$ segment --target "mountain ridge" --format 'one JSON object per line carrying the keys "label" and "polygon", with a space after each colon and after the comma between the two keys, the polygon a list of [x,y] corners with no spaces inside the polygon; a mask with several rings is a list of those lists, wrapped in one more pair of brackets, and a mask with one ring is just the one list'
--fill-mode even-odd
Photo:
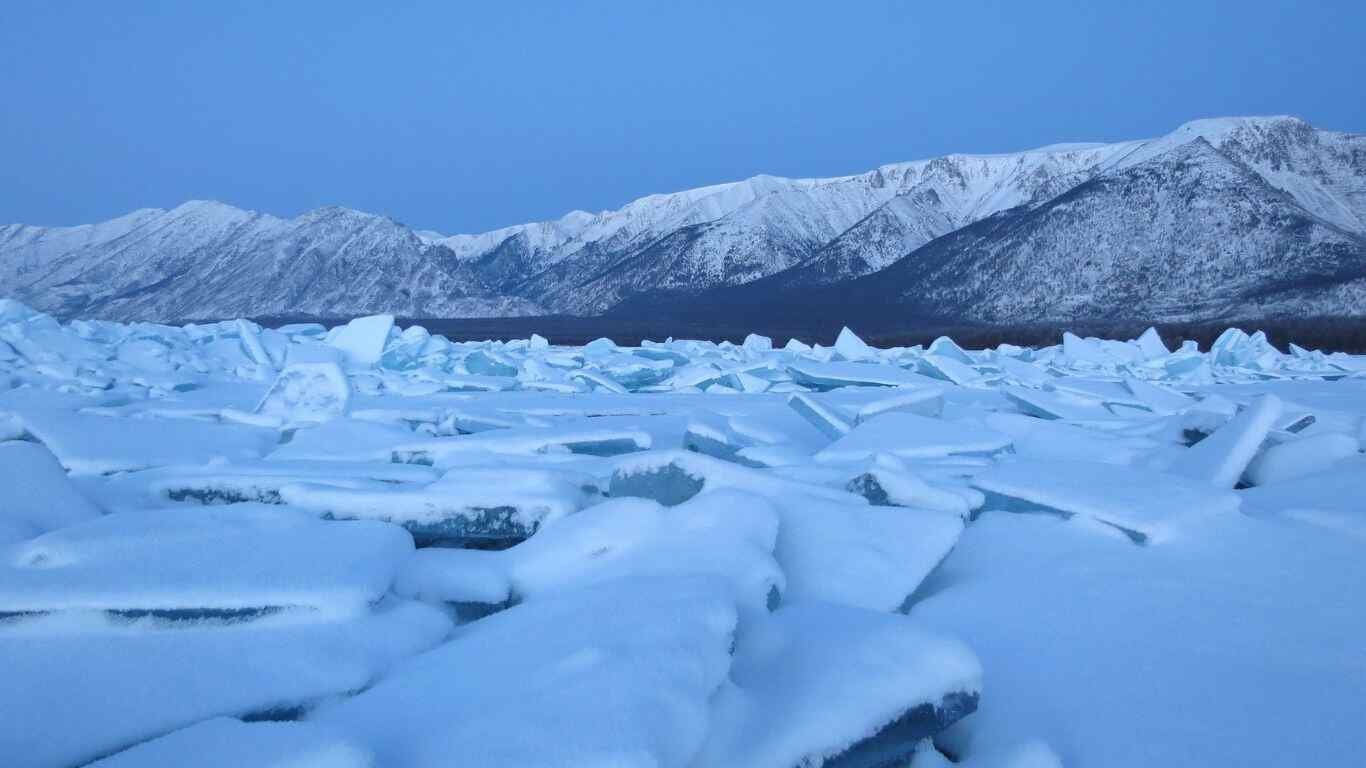
{"label": "mountain ridge", "polygon": [[[451,317],[557,314],[593,315],[646,307],[651,296],[746,296],[736,285],[774,286],[808,296],[874,274],[927,292],[921,299],[949,295],[947,285],[928,286],[912,266],[930,244],[1012,209],[1040,210],[1097,179],[1115,179],[1199,141],[1209,148],[1204,164],[1234,163],[1248,172],[1234,185],[1197,186],[1199,222],[1168,202],[1152,203],[1177,234],[1118,215],[1127,201],[1101,196],[1112,209],[1086,208],[1089,224],[1068,231],[1067,237],[1112,225],[1112,238],[1089,241],[1106,259],[1136,248],[1177,248],[1196,260],[1260,260],[1251,250],[1207,248],[1220,237],[1298,253],[1310,262],[1324,261],[1257,220],[1234,221],[1237,187],[1266,186],[1285,198],[1260,204],[1324,251],[1330,239],[1344,267],[1336,272],[1256,272],[1266,281],[1300,281],[1303,296],[1275,311],[1328,307],[1334,312],[1354,310],[1356,254],[1366,233],[1366,136],[1319,130],[1294,117],[1197,119],[1153,140],[1058,144],[1017,153],[961,154],[883,165],[863,173],[820,179],[790,179],[768,176],[643,197],[608,212],[571,211],[561,218],[461,236],[416,231],[389,217],[328,205],[287,220],[213,201],[190,201],[170,210],[143,209],[97,224],[68,227],[0,226],[0,292],[57,315],[161,320],[240,315],[340,315],[389,312],[406,316]],[[1057,263],[1074,262],[1066,243],[1044,242],[1064,235],[1056,205],[1047,225],[1036,219],[1031,240],[1011,246],[1044,256],[1016,276],[1057,272]],[[969,317],[993,315],[960,303],[940,302]],[[1036,306],[1049,289],[1040,283],[1020,306]],[[1190,318],[1214,310],[1214,302],[1191,302]],[[989,264],[953,262],[990,277]],[[1106,309],[1080,301],[1075,308]]]}

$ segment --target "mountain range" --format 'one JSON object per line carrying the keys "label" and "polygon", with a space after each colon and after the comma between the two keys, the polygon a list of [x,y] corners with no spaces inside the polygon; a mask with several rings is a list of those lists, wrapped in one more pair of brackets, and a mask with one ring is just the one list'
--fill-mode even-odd
{"label": "mountain range", "polygon": [[1105,144],[1063,144],[1013,154],[957,155],[886,165],[859,175],[825,179],[787,179],[768,176],[639,199],[613,212],[571,212],[558,220],[519,225],[480,234],[446,236],[410,228],[387,217],[329,206],[289,220],[209,201],[191,201],[171,210],[143,209],[103,223],[71,227],[0,226],[0,293],[62,317],[173,321],[249,316],[337,317],[380,312],[423,318],[492,317],[555,314],[733,318],[740,322],[815,312],[975,323],[1010,323],[1115,319],[1176,320],[1317,315],[1366,316],[1366,136],[1320,130],[1293,116],[1195,120],[1158,139]]}

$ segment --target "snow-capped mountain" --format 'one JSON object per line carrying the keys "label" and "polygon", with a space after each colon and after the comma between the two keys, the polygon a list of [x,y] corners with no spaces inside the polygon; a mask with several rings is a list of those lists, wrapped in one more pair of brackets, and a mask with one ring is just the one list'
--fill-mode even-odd
{"label": "snow-capped mountain", "polygon": [[215,203],[192,202],[170,211],[144,210],[98,225],[64,228],[0,227],[0,292],[59,315],[162,320],[241,315],[343,315],[380,311],[431,317],[598,313],[644,306],[662,294],[684,295],[713,314],[734,302],[794,291],[827,301],[848,291],[826,289],[876,272],[881,298],[968,319],[1011,320],[1154,311],[1164,317],[1201,317],[1236,312],[1255,296],[1250,309],[1362,314],[1359,280],[1366,226],[1366,137],[1317,130],[1295,117],[1195,120],[1156,140],[1101,144],[1068,144],[1005,155],[959,155],[887,165],[863,174],[829,179],[786,179],[767,176],[636,200],[620,209],[596,214],[576,211],[554,221],[519,225],[481,234],[448,236],[414,231],[385,217],[328,207],[288,221]]}
{"label": "snow-capped mountain", "polygon": [[540,309],[525,299],[495,293],[482,282],[471,266],[444,246],[424,241],[408,228],[388,218],[335,207],[317,209],[290,221],[213,202],[191,201],[169,211],[145,210],[99,225],[51,229],[23,226],[0,227],[0,276],[6,293],[63,316],[168,320],[270,315],[334,316],[373,312],[393,312],[409,316],[492,316],[539,313]]}

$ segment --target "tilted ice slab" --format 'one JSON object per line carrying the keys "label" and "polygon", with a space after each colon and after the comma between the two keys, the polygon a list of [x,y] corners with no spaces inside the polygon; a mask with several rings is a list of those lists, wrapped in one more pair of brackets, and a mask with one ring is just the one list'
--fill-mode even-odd
{"label": "tilted ice slab", "polygon": [[282,443],[269,454],[270,460],[367,461],[390,462],[396,446],[413,441],[418,437],[408,426],[373,422],[348,418],[296,429],[287,442]]}
{"label": "tilted ice slab", "polygon": [[81,764],[210,717],[225,715],[282,717],[331,697],[363,690],[398,660],[430,648],[448,634],[451,622],[436,608],[408,602],[380,606],[376,612],[342,620],[304,621],[290,614],[230,625],[206,624],[164,629],[144,621],[110,621],[85,615],[54,615],[0,628],[0,658],[4,658],[6,685],[0,687],[0,752],[9,768],[59,768]]}
{"label": "tilted ice slab", "polygon": [[10,542],[31,538],[42,533],[97,517],[101,512],[88,498],[75,488],[54,456],[42,445],[21,441],[0,441],[0,547]]}
{"label": "tilted ice slab", "polygon": [[1273,395],[1263,395],[1255,400],[1241,412],[1200,442],[1177,455],[1168,467],[1170,472],[1197,479],[1222,488],[1233,488],[1262,445],[1282,411],[1281,401]]}
{"label": "tilted ice slab", "polygon": [[904,458],[938,457],[962,453],[991,453],[1008,447],[1011,443],[1010,437],[980,426],[931,418],[904,412],[891,412],[881,414],[863,422],[816,454],[816,460],[826,462],[849,462],[868,458],[878,453],[887,453]]}
{"label": "tilted ice slab", "polygon": [[1136,463],[1163,447],[1163,443],[1151,437],[1124,435],[1084,427],[1057,420],[1048,420],[1012,413],[994,413],[984,416],[986,426],[1012,437],[1014,453],[1024,458],[1042,460],[1075,460],[1127,465]]}
{"label": "tilted ice slab", "polygon": [[441,473],[433,468],[419,465],[356,461],[336,462],[309,460],[276,460],[269,459],[199,466],[158,468],[123,474],[108,481],[110,486],[131,493],[145,502],[156,500],[186,501],[215,504],[251,501],[273,504],[281,503],[281,489],[291,484],[312,483],[344,487],[370,487],[377,482],[396,490],[399,484],[429,483],[439,478]]}
{"label": "tilted ice slab", "polygon": [[729,681],[714,698],[711,730],[694,766],[705,767],[789,768],[808,765],[835,768],[864,768],[893,765],[910,757],[920,740],[933,735],[975,709],[983,675],[975,656],[962,643],[925,631],[905,616],[819,603],[788,605],[746,629],[738,641]]}
{"label": "tilted ice slab", "polygon": [[327,342],[343,352],[351,364],[359,366],[369,366],[379,362],[394,325],[394,317],[390,315],[375,315],[354,319],[344,326],[339,326],[328,333]]}
{"label": "tilted ice slab", "polygon": [[1354,436],[1338,432],[1323,432],[1311,436],[1289,440],[1267,447],[1252,460],[1244,475],[1251,484],[1258,486],[1286,481],[1323,471],[1343,461],[1360,455],[1361,450],[1358,439]]}
{"label": "tilted ice slab", "polygon": [[208,423],[184,419],[123,418],[46,409],[22,411],[19,416],[25,430],[54,453],[65,468],[74,474],[97,474],[162,466],[203,464],[217,460],[242,460],[262,457],[279,441],[278,432],[251,426]]}
{"label": "tilted ice slab", "polygon": [[703,575],[717,577],[731,586],[733,599],[753,614],[777,605],[787,580],[772,556],[779,531],[779,514],[772,504],[760,497],[736,491],[719,491],[670,508],[642,499],[623,498],[602,503],[549,525],[535,537],[507,550],[495,552],[434,548],[419,550],[397,576],[395,590],[399,595],[458,604],[478,603],[494,607],[529,599],[551,599],[560,592],[618,580],[665,575]]}
{"label": "tilted ice slab", "polygon": [[614,765],[662,768],[689,766],[707,732],[711,697],[726,678],[737,615],[728,585],[715,578],[649,577],[606,583],[543,600],[531,600],[464,627],[450,642],[403,664],[370,689],[350,699],[321,708],[309,719],[341,729],[375,751],[378,764],[391,768],[421,768],[450,765],[452,760],[487,767]]}
{"label": "tilted ice slab", "polygon": [[294,722],[243,722],[234,718],[221,717],[207,720],[144,743],[92,764],[89,768],[161,768],[192,765],[199,768],[372,768],[374,755],[337,732],[315,724]]}
{"label": "tilted ice slab", "polygon": [[581,509],[601,497],[597,488],[580,473],[549,467],[456,466],[446,471],[440,480],[417,487],[398,487],[380,482],[345,487],[332,484],[302,483],[282,486],[279,496],[284,503],[336,519],[366,519],[393,522],[407,528],[420,543],[444,541],[471,544],[481,542],[504,545],[527,538],[548,523]]}
{"label": "tilted ice slab", "polygon": [[795,600],[819,600],[891,611],[901,607],[937,563],[948,553],[963,529],[962,516],[955,512],[870,505],[865,498],[847,491],[785,479],[768,472],[748,468],[696,454],[679,451],[656,451],[619,459],[609,488],[612,497],[639,496],[673,506],[698,496],[736,489],[767,499],[780,514],[776,556],[787,578],[787,596]]}
{"label": "tilted ice slab", "polygon": [[576,453],[595,456],[610,456],[649,449],[652,442],[649,434],[641,430],[526,428],[494,431],[472,435],[414,441],[396,446],[393,452],[394,460],[431,464],[441,466],[459,462],[462,456],[474,453],[530,455],[554,452]]}
{"label": "tilted ice slab", "polygon": [[377,522],[326,523],[298,510],[249,504],[128,512],[103,517],[55,531],[4,550],[0,571],[0,607],[9,612],[46,612],[68,610],[97,610],[182,616],[304,609],[330,615],[345,615],[363,611],[388,591],[398,566],[413,552],[412,538],[400,528]]}
{"label": "tilted ice slab", "polygon": [[280,373],[254,411],[260,414],[277,417],[291,423],[322,422],[344,416],[349,406],[351,392],[347,376],[336,362],[313,362],[291,363]]}
{"label": "tilted ice slab", "polygon": [[1239,508],[1239,497],[1178,475],[1096,462],[1064,461],[1039,461],[1018,459],[1004,461],[973,478],[973,485],[988,494],[985,509],[1005,509],[1009,511],[1049,511],[1067,516],[1082,515],[1119,528],[1141,543],[1175,534],[1183,517],[1234,512]]}
{"label": "tilted ice slab", "polygon": [[862,504],[863,499],[847,492],[815,484],[789,480],[770,473],[688,451],[674,450],[655,450],[622,457],[616,460],[609,487],[611,497],[634,496],[648,498],[669,506],[684,502],[700,493],[726,489],[742,490],[772,498],[780,498],[796,494],[845,503]]}
{"label": "tilted ice slab", "polygon": [[825,390],[848,386],[896,387],[905,386],[924,386],[937,384],[933,379],[892,365],[867,362],[823,362],[802,360],[789,363],[787,368],[795,382],[818,390]]}

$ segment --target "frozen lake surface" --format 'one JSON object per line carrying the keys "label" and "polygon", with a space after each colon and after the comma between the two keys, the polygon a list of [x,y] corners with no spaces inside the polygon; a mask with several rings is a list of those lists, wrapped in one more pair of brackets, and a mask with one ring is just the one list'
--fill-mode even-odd
{"label": "frozen lake surface", "polygon": [[55,320],[9,300],[0,302],[0,761],[14,768],[74,766],[665,766],[977,766],[981,768],[1354,765],[1366,751],[1366,357],[1273,348],[1262,335],[1229,330],[1209,349],[1171,348],[1153,331],[1129,342],[1067,337],[1057,347],[966,350],[944,338],[925,348],[874,349],[848,331],[832,347],[671,341],[622,348],[605,339],[572,348],[530,340],[456,343],[378,315],[332,329],[305,324],[266,330],[246,320],[184,327]]}

